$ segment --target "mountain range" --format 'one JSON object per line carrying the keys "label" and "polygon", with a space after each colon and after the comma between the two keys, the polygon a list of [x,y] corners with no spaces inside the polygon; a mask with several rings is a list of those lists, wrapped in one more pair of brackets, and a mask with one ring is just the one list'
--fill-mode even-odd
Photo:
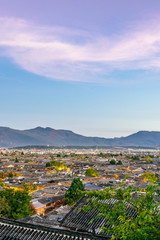
{"label": "mountain range", "polygon": [[29,146],[38,145],[42,146],[46,145],[55,146],[132,146],[139,147],[137,146],[146,147],[151,147],[160,146],[160,132],[156,131],[140,131],[136,133],[130,135],[126,137],[114,138],[87,137],[82,135],[80,135],[68,130],[56,130],[48,127],[44,128],[40,127],[37,127],[33,129],[23,130],[18,130],[6,127],[0,127],[0,147],[14,147]]}

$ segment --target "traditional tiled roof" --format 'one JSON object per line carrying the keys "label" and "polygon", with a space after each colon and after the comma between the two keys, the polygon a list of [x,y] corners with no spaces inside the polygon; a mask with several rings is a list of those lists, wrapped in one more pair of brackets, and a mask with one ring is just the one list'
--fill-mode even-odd
{"label": "traditional tiled roof", "polygon": [[[99,213],[98,208],[96,209],[91,209],[88,211],[84,211],[84,206],[90,206],[92,203],[92,201],[87,201],[87,196],[86,198],[85,196],[81,198],[71,210],[63,219],[60,224],[65,227],[68,227],[72,229],[76,229],[87,232],[91,232],[99,236],[108,236],[107,233],[102,232],[102,226],[107,227],[111,227],[109,219],[104,218],[106,217],[100,216],[102,217],[97,217]],[[125,203],[127,208],[126,207],[127,214],[131,217],[135,218],[137,215],[135,209],[131,207],[129,203]],[[103,200],[103,203],[107,204],[111,209],[117,201],[120,201],[116,199],[105,199],[107,200]],[[95,219],[94,221],[92,220]]]}
{"label": "traditional tiled roof", "polygon": [[87,234],[79,232],[75,232],[67,230],[61,229],[52,228],[36,225],[10,220],[2,218],[0,218],[0,239],[3,240],[53,240],[94,240],[107,239],[105,238],[100,238],[90,234]]}
{"label": "traditional tiled roof", "polygon": [[34,208],[34,209],[38,209],[46,207],[45,206],[45,205],[40,203],[40,202],[36,200],[31,202]]}

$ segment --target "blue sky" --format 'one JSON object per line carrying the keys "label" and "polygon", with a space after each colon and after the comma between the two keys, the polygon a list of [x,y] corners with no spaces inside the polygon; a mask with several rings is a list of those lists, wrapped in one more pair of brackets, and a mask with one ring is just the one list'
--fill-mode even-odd
{"label": "blue sky", "polygon": [[160,1],[156,0],[131,1],[127,0],[49,0],[0,0],[0,86],[1,92],[0,96],[1,110],[0,125],[20,129],[33,128],[37,126],[50,127],[57,129],[69,129],[81,134],[88,136],[114,137],[125,136],[140,130],[151,130],[160,131],[160,112],[159,108],[160,96]]}

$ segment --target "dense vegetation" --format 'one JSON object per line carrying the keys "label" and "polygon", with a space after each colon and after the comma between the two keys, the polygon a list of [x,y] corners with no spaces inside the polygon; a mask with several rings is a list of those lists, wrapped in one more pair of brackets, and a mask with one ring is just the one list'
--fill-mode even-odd
{"label": "dense vegetation", "polygon": [[111,165],[116,165],[114,164],[121,165],[122,165],[122,161],[120,160],[116,161],[115,159],[112,159],[110,162]]}
{"label": "dense vegetation", "polygon": [[66,165],[62,162],[59,162],[54,160],[50,162],[48,162],[46,163],[46,167],[49,167],[54,166],[55,168],[55,170],[60,171],[58,170],[68,169]]}
{"label": "dense vegetation", "polygon": [[14,219],[18,219],[23,218],[29,216],[32,212],[33,211],[30,206],[30,204],[31,196],[25,191],[15,191],[12,189],[7,189],[0,191],[0,216],[9,218]]}
{"label": "dense vegetation", "polygon": [[0,180],[5,179],[7,177],[11,178],[15,177],[22,176],[22,175],[16,172],[11,171],[8,173],[0,172]]}
{"label": "dense vegetation", "polygon": [[[97,197],[92,200],[93,205],[92,208],[100,210],[99,217],[102,216],[109,220],[110,227],[102,227],[102,230],[107,233],[113,235],[112,239],[119,240],[117,239],[128,240],[156,240],[160,239],[160,218],[159,203],[158,199],[159,191],[158,187],[153,185],[149,185],[144,193],[142,194],[139,189],[130,186],[127,188],[121,188],[117,190],[110,188],[103,191],[91,192],[87,193],[89,197]],[[119,200],[111,207],[102,200],[110,199],[115,198]],[[137,217],[130,216],[128,213],[128,206],[136,211]],[[134,199],[133,194],[137,195]]]}
{"label": "dense vegetation", "polygon": [[66,192],[65,197],[65,202],[66,204],[70,204],[72,205],[76,203],[83,194],[85,189],[84,190],[84,185],[80,179],[81,178],[74,178],[71,184],[71,185]]}
{"label": "dense vegetation", "polygon": [[85,176],[90,176],[99,177],[98,173],[96,172],[98,171],[92,168],[88,168],[85,172]]}
{"label": "dense vegetation", "polygon": [[147,172],[146,173],[141,175],[141,177],[146,179],[146,181],[153,183],[155,183],[157,180],[157,176],[156,178],[155,173]]}

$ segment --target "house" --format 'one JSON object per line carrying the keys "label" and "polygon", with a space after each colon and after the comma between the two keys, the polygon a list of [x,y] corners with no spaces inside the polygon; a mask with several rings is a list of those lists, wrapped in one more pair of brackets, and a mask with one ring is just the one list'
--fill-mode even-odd
{"label": "house", "polygon": [[77,232],[69,230],[64,229],[47,227],[40,225],[35,225],[28,223],[1,218],[0,219],[0,239],[3,240],[22,240],[26,239],[39,240],[45,239],[56,240],[56,239],[61,240],[70,240],[68,239],[77,240],[103,240],[107,238],[102,237],[98,237],[92,234],[88,233]]}
{"label": "house", "polygon": [[45,205],[41,203],[37,200],[32,200],[31,202],[31,206],[34,208],[35,212],[39,215],[44,215],[45,213]]}
{"label": "house", "polygon": [[64,197],[64,195],[59,195],[61,196],[47,197],[43,197],[39,199],[35,199],[31,201],[31,204],[35,211],[38,215],[43,215],[48,212],[57,207],[61,206],[62,204],[62,200]]}

